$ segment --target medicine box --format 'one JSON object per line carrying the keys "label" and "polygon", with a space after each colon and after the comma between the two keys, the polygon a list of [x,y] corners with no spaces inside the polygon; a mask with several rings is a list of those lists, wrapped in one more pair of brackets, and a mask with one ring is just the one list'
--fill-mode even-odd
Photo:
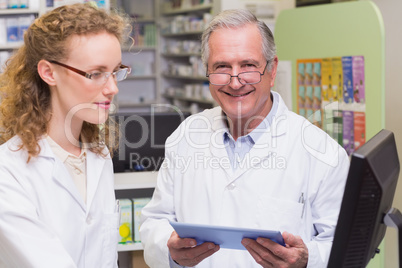
{"label": "medicine box", "polygon": [[133,241],[133,204],[131,199],[119,199],[120,205],[120,219],[119,236],[120,234],[119,240],[119,244],[123,244],[132,243]]}
{"label": "medicine box", "polygon": [[141,242],[139,231],[140,227],[141,211],[144,206],[150,201],[150,198],[134,198],[133,200],[133,204],[134,222],[134,242]]}

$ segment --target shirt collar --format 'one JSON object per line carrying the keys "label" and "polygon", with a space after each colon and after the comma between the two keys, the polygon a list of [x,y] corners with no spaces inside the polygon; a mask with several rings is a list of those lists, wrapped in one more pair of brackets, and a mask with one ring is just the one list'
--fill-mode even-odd
{"label": "shirt collar", "polygon": [[[273,104],[271,109],[269,113],[259,125],[248,134],[244,136],[239,137],[240,140],[245,139],[252,143],[254,145],[258,139],[262,136],[271,125],[274,117],[276,116],[278,108],[279,101],[277,96],[276,95],[271,93],[271,97]],[[229,132],[229,128],[227,128],[223,135],[223,137],[224,143],[228,143],[231,139],[234,143],[235,142],[232,136]]]}
{"label": "shirt collar", "polygon": [[49,136],[47,134],[46,139],[49,144],[51,149],[55,155],[57,157],[64,163],[70,158],[68,157],[75,159],[81,159],[86,156],[86,147],[84,146],[81,151],[80,155],[78,157],[66,151]]}

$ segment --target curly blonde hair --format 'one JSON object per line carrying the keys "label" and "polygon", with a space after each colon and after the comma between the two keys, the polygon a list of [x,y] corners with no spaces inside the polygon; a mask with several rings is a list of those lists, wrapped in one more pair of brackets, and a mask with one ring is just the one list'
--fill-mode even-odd
{"label": "curly blonde hair", "polygon": [[[22,141],[20,148],[28,151],[28,161],[39,154],[40,150],[38,141],[48,130],[51,113],[51,105],[50,90],[48,84],[43,81],[39,75],[37,69],[38,62],[43,59],[50,61],[59,61],[67,58],[69,52],[67,44],[70,37],[74,35],[85,35],[106,32],[116,36],[121,43],[127,40],[131,28],[129,18],[116,12],[109,13],[89,4],[74,4],[57,8],[36,19],[24,34],[24,43],[16,53],[7,61],[4,72],[0,76],[0,145],[17,134]],[[81,133],[81,138],[92,145],[90,150],[101,155],[105,146],[112,152],[117,148],[118,128],[110,117],[103,125],[96,125],[84,122]]]}

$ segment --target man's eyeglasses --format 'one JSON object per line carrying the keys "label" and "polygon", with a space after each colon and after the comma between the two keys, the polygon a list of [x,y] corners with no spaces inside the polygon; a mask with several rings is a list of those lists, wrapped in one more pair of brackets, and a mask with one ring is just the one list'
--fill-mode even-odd
{"label": "man's eyeglasses", "polygon": [[247,85],[256,84],[260,82],[261,80],[261,76],[264,75],[266,69],[269,62],[268,60],[262,74],[258,71],[250,71],[238,73],[238,75],[231,75],[227,73],[211,73],[206,75],[207,78],[208,76],[209,81],[212,85],[216,85],[221,86],[230,84],[232,76],[233,77],[237,77],[239,82],[243,85]]}
{"label": "man's eyeglasses", "polygon": [[51,63],[56,64],[68,69],[81,75],[89,79],[90,79],[99,84],[103,84],[107,82],[108,78],[112,75],[115,81],[117,82],[125,80],[127,77],[131,72],[131,68],[128,66],[121,64],[119,68],[121,68],[120,69],[114,72],[97,72],[90,74],[75,68],[59,62],[55,61],[50,61]]}

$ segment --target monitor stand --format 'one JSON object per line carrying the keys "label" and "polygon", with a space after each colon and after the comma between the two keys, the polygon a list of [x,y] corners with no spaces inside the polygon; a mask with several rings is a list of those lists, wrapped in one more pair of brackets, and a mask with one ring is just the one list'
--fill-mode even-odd
{"label": "monitor stand", "polygon": [[391,208],[385,216],[384,218],[384,222],[388,227],[392,227],[397,229],[398,230],[399,240],[399,267],[402,268],[402,216],[401,212],[397,209],[395,208]]}

